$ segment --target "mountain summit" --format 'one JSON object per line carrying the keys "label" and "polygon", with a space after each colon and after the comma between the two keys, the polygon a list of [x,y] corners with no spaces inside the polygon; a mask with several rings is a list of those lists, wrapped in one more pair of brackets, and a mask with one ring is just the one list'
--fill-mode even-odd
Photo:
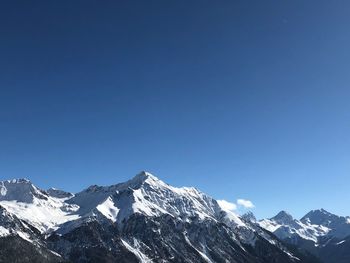
{"label": "mountain summit", "polygon": [[32,203],[35,197],[38,198],[45,198],[45,194],[31,183],[28,179],[12,179],[14,180],[1,181],[0,184],[0,201],[10,201],[15,200],[19,202],[30,203]]}
{"label": "mountain summit", "polygon": [[301,220],[303,222],[308,222],[312,224],[318,225],[322,225],[326,227],[331,226],[329,225],[333,224],[338,221],[341,220],[341,217],[331,213],[322,208],[321,209],[315,210],[313,210],[306,214]]}
{"label": "mountain summit", "polygon": [[276,222],[278,222],[282,224],[286,224],[294,222],[294,220],[292,216],[288,213],[286,211],[282,211],[277,214],[277,215],[270,219]]}

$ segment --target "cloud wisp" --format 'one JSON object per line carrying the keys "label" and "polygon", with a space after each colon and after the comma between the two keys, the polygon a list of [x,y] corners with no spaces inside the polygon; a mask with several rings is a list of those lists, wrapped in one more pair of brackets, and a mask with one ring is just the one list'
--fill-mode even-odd
{"label": "cloud wisp", "polygon": [[217,201],[220,207],[224,210],[233,211],[237,209],[237,205],[234,203],[229,202],[225,200],[219,200]]}
{"label": "cloud wisp", "polygon": [[237,199],[237,203],[238,205],[248,209],[250,208],[254,208],[255,207],[253,203],[249,200],[243,199]]}
{"label": "cloud wisp", "polygon": [[220,207],[224,210],[229,211],[233,211],[231,212],[241,209],[239,208],[246,209],[251,209],[255,207],[255,206],[252,201],[244,199],[237,199],[236,203],[230,202],[226,200],[219,200],[217,201]]}

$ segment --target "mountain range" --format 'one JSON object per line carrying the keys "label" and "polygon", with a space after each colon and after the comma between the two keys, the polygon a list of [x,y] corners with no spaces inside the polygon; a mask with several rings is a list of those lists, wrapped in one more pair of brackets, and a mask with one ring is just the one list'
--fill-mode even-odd
{"label": "mountain range", "polygon": [[350,262],[350,217],[339,216],[331,213],[323,209],[313,210],[308,213],[299,220],[293,218],[290,214],[285,211],[282,211],[272,218],[259,221],[258,224],[265,229],[276,235],[279,239],[296,246],[301,250],[308,251],[322,260],[322,262],[329,263],[346,263]]}
{"label": "mountain range", "polygon": [[52,188],[47,190],[40,189],[26,179],[14,179],[0,182],[0,262],[66,262],[79,263],[140,262],[144,263],[157,262],[202,262],[212,263],[221,262],[244,263],[334,263],[350,262],[349,246],[350,242],[350,218],[334,215],[324,210],[313,210],[298,221],[284,211],[272,218],[258,221],[251,212],[240,216],[220,205],[218,201],[193,187],[172,187],[146,171],[142,172],[128,181],[110,186],[91,186],[75,194]]}

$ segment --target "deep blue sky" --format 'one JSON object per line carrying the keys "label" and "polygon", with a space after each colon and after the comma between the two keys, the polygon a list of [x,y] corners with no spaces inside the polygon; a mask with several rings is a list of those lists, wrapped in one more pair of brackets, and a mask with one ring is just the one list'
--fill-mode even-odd
{"label": "deep blue sky", "polygon": [[327,1],[320,0],[252,1],[85,1],[3,1],[0,10],[0,179],[26,177],[42,188],[53,186],[75,192],[92,184],[106,185],[126,180],[141,170],[150,171],[168,183],[178,186],[195,186],[216,198],[234,201],[238,198],[251,199],[257,207],[253,211],[260,217],[271,216],[283,208],[300,217],[309,210],[322,207],[336,213],[350,215],[350,41],[350,4],[349,0]]}

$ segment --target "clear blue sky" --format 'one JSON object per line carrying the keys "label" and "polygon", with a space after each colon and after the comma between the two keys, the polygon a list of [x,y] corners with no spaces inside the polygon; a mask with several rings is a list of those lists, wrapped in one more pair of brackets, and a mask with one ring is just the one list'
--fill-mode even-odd
{"label": "clear blue sky", "polygon": [[350,4],[349,0],[327,1],[322,0],[250,1],[85,1],[3,1],[0,11],[0,179],[26,177],[42,188],[53,186],[75,192],[92,184],[108,185],[126,180],[141,170],[150,171],[168,183],[178,186],[195,186],[216,198],[232,201],[241,198],[252,200],[256,206],[254,211],[258,217],[268,217],[284,209],[299,217],[309,210],[322,207],[338,214],[350,215],[350,25]]}

